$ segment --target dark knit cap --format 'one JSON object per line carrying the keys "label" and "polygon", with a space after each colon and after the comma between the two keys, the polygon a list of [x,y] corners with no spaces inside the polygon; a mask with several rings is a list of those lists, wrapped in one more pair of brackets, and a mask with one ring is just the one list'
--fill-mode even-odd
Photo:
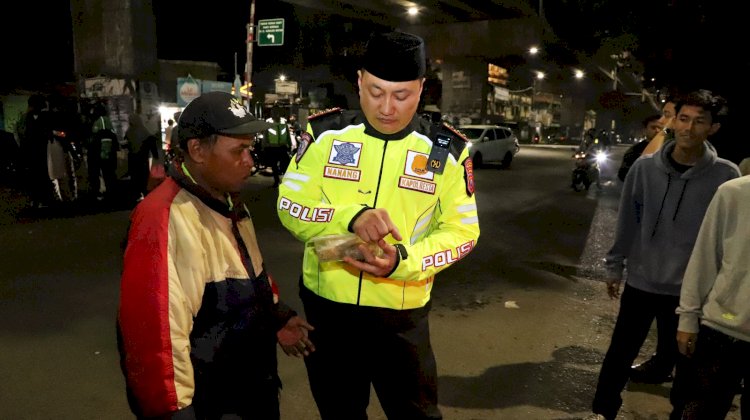
{"label": "dark knit cap", "polygon": [[259,120],[249,112],[238,99],[226,92],[217,91],[205,93],[191,101],[180,114],[177,126],[177,133],[180,147],[184,149],[191,138],[203,138],[213,134],[236,135],[246,135],[261,132],[273,126],[272,124]]}
{"label": "dark knit cap", "polygon": [[368,42],[363,62],[364,70],[383,80],[397,82],[417,80],[424,76],[426,69],[425,49],[423,39],[413,34],[401,32],[375,33]]}

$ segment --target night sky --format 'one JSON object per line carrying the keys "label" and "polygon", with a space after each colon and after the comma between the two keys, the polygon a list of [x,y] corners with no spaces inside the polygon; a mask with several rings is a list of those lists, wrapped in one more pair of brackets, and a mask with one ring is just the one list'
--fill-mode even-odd
{"label": "night sky", "polygon": [[[639,59],[646,63],[647,77],[653,75],[664,84],[680,85],[684,89],[709,88],[729,99],[731,119],[722,132],[726,144],[748,150],[744,118],[750,111],[750,89],[747,76],[750,72],[750,55],[745,51],[747,22],[740,3],[726,0],[559,0],[544,3],[545,16],[560,39],[557,48],[572,51],[584,57],[596,54],[602,39],[621,33],[633,33]],[[68,1],[47,1],[41,14],[39,2],[13,2],[0,4],[0,15],[5,18],[0,30],[3,48],[3,61],[0,67],[0,95],[20,86],[28,90],[45,90],[58,83],[74,81],[71,15]],[[225,73],[224,80],[231,80],[234,70],[235,53],[238,58],[238,71],[243,72],[246,50],[246,25],[250,18],[250,0],[222,0],[187,2],[175,0],[153,0],[157,32],[157,55],[160,59],[216,61]],[[317,56],[316,46],[327,42],[319,22],[343,25],[347,21],[334,18],[309,19],[312,12],[278,0],[257,1],[255,19],[286,17],[286,38],[284,47],[254,47],[254,73],[277,63],[298,67],[310,65]],[[294,60],[299,49],[303,56]],[[330,40],[341,44],[347,40]],[[355,32],[361,26],[354,23]]]}
{"label": "night sky", "polygon": [[[635,33],[640,59],[647,62],[647,71],[663,80],[671,79],[678,83],[711,86],[732,96],[737,89],[744,89],[750,58],[742,49],[746,37],[739,6],[727,0],[633,0],[626,2],[594,0],[561,0],[544,4],[545,15],[560,38],[562,47],[584,54],[594,54],[603,38],[621,32]],[[237,53],[241,73],[246,52],[246,25],[250,18],[250,0],[222,0],[187,2],[175,0],[152,0],[157,25],[158,57],[162,59],[181,59],[217,62],[230,75],[234,73],[234,60]],[[42,14],[36,2],[3,2],[0,8],[6,22],[1,26],[4,57],[0,82],[1,86],[22,85],[43,81],[56,82],[73,79],[72,34],[69,4],[63,0],[46,3]],[[256,1],[256,19],[287,17],[287,44],[283,47],[255,47],[254,65],[260,69],[269,62],[292,61],[288,56],[294,52],[293,40],[297,15],[304,12],[288,3],[277,1]]]}
{"label": "night sky", "polygon": [[[52,1],[44,4],[44,13],[39,13],[40,5],[35,2],[17,2],[13,1],[0,4],[0,15],[5,18],[0,30],[3,48],[3,64],[0,68],[0,93],[19,86],[28,89],[62,82],[75,80],[74,74],[72,28],[69,3],[64,1]],[[163,59],[211,61],[219,63],[223,70],[230,74],[234,72],[234,53],[238,54],[240,71],[244,65],[246,50],[246,26],[250,19],[250,0],[223,0],[188,2],[172,0],[153,0],[157,29],[157,57]],[[278,17],[279,13],[292,14],[292,6],[279,1],[257,1],[256,19]]]}

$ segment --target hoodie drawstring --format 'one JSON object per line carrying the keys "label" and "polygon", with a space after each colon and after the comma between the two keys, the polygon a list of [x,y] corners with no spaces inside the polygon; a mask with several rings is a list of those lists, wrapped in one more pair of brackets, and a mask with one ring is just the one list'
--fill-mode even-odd
{"label": "hoodie drawstring", "polygon": [[[666,189],[661,202],[660,207],[655,224],[652,231],[651,238],[653,238],[654,237],[658,227],[661,216],[665,203],[666,198],[671,185],[671,174],[668,173],[668,180]],[[684,193],[684,188],[683,191]]]}
{"label": "hoodie drawstring", "polygon": [[681,202],[685,193],[686,188],[688,180],[685,180],[683,186],[679,199],[677,203],[677,206],[674,213],[672,220],[674,221],[680,208]]}
{"label": "hoodie drawstring", "polygon": [[[668,181],[666,189],[663,197],[661,203],[660,207],[654,227],[652,231],[651,237],[653,238],[657,231],[662,213],[665,203],[667,195],[669,191],[671,184],[672,177],[671,174],[668,174]],[[687,185],[688,181],[689,180],[685,180],[673,215],[672,221],[676,220],[676,217],[680,209],[682,200],[683,200]]]}

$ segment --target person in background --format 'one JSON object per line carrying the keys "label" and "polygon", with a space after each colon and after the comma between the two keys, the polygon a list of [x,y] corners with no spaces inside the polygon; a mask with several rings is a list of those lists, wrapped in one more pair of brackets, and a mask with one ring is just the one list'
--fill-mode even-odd
{"label": "person in background", "polygon": [[155,159],[159,159],[157,137],[146,128],[141,118],[138,114],[134,113],[130,115],[128,120],[129,124],[125,133],[128,149],[128,172],[130,176],[132,190],[135,197],[136,201],[141,201],[148,192],[148,181],[150,170],[150,163],[149,158]]}
{"label": "person in background", "polygon": [[750,397],[747,386],[750,380],[750,304],[750,272],[747,268],[747,258],[750,253],[750,220],[747,216],[750,212],[750,177],[744,176],[724,183],[719,187],[707,210],[683,278],[677,313],[679,317],[677,340],[679,352],[687,358],[678,363],[674,387],[680,387],[682,400],[676,401],[672,418],[695,419],[726,419],[737,389],[742,389],[741,414],[743,419],[750,418]]}
{"label": "person in background", "polygon": [[47,107],[47,102],[43,95],[31,95],[27,101],[28,107],[20,122],[18,133],[19,137],[19,145],[23,170],[22,178],[25,189],[30,201],[30,208],[45,208],[51,204],[53,197],[53,185],[48,172],[47,149],[52,137],[51,117]]}
{"label": "person in background", "polygon": [[[296,153],[297,145],[297,140],[302,131],[302,127],[295,114],[294,113],[290,115],[288,123],[291,135],[291,145],[290,154],[293,155]],[[289,160],[288,158],[287,161],[283,168],[285,169],[288,164]]]}
{"label": "person in background", "polygon": [[267,120],[272,126],[266,131],[263,140],[262,147],[264,156],[272,170],[274,180],[273,187],[276,188],[280,183],[281,177],[289,163],[289,155],[291,147],[291,136],[289,127],[285,118],[280,115],[281,110],[277,108],[272,111],[272,117]]}
{"label": "person in background", "polygon": [[163,149],[168,152],[170,150],[171,144],[174,121],[173,119],[168,119],[167,123],[167,127],[165,128],[165,132],[163,145]]}
{"label": "person in background", "polygon": [[657,134],[663,130],[663,127],[660,122],[662,117],[660,114],[646,117],[642,122],[644,138],[638,142],[629,147],[624,154],[621,165],[618,171],[618,177],[621,181],[625,181],[625,176],[636,159],[640,157],[643,151]]}
{"label": "person in background", "polygon": [[138,419],[251,419],[278,420],[280,380],[277,371],[276,342],[288,355],[302,357],[315,350],[307,332],[313,328],[280,300],[277,286],[265,268],[249,210],[239,199],[239,192],[248,179],[253,164],[249,149],[256,134],[268,126],[251,115],[236,98],[226,92],[209,92],[189,102],[178,123],[180,158],[169,167],[170,176],[136,206],[132,214],[124,256],[117,323],[118,343],[130,407]]}
{"label": "person in background", "polygon": [[[470,253],[478,240],[479,229],[472,164],[464,136],[442,123],[430,124],[416,114],[424,81],[426,63],[423,39],[400,31],[373,35],[368,43],[358,80],[361,111],[334,109],[309,117],[307,131],[301,133],[295,158],[290,163],[278,192],[277,211],[282,224],[299,240],[306,243],[300,292],[306,315],[316,329],[310,333],[317,351],[305,359],[311,389],[322,419],[365,419],[372,385],[388,419],[440,419],[437,369],[429,332],[430,295],[436,275]],[[353,245],[336,247],[318,255],[312,245],[331,236],[348,241]]]}
{"label": "person in background", "polygon": [[662,108],[662,116],[659,122],[663,128],[662,132],[657,134],[649,143],[643,151],[642,155],[655,153],[663,144],[673,138],[673,131],[672,133],[673,124],[676,114],[676,109],[677,97],[673,95],[667,98]]}
{"label": "person in background", "polygon": [[631,368],[655,318],[661,338],[671,336],[671,345],[663,345],[652,360],[651,372],[654,383],[671,379],[678,352],[675,337],[678,319],[675,311],[678,305],[682,278],[704,215],[711,199],[719,185],[739,176],[739,169],[732,162],[719,158],[707,139],[719,130],[723,100],[708,91],[700,90],[679,99],[674,127],[675,140],[667,142],[655,154],[641,156],[627,174],[620,199],[615,240],[605,259],[607,268],[607,293],[611,299],[617,299],[626,262],[628,276],[621,298],[619,311],[611,340],[600,371],[590,419],[615,420],[622,403],[621,394],[632,372]]}
{"label": "person in background", "polygon": [[119,148],[119,142],[113,126],[104,103],[98,102],[91,108],[90,115],[91,126],[89,143],[87,149],[88,185],[90,197],[100,201],[106,197],[113,198],[116,190],[117,177],[116,173],[117,165],[117,152]]}

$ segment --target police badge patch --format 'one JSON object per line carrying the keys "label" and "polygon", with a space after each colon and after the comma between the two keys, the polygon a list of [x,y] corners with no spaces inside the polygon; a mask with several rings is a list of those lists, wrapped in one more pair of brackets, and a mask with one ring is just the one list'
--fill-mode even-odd
{"label": "police badge patch", "polygon": [[466,158],[463,163],[465,169],[464,178],[465,176],[466,189],[467,195],[470,197],[474,194],[475,190],[475,182],[473,172],[473,162],[471,158]]}
{"label": "police badge patch", "polygon": [[299,163],[301,159],[307,150],[309,146],[313,140],[311,135],[307,132],[302,132],[298,138],[298,142],[295,160],[296,163]]}

